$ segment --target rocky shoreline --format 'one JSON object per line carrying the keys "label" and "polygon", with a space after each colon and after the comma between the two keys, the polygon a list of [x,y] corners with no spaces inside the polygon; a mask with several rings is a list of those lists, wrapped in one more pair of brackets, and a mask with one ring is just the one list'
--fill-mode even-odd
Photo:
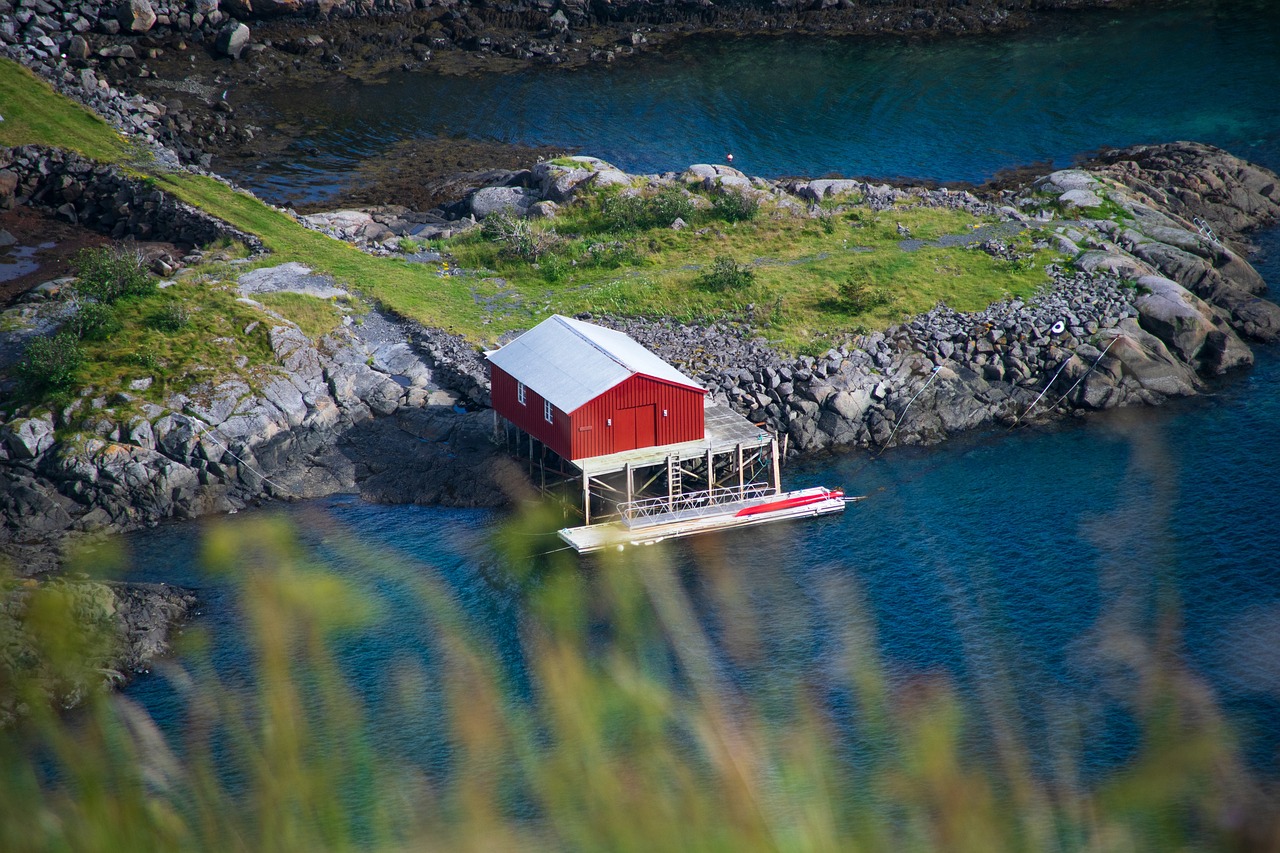
{"label": "rocky shoreline", "polygon": [[[1075,260],[1070,268],[1052,268],[1050,286],[1033,300],[1006,300],[972,314],[941,306],[883,331],[849,339],[819,357],[785,358],[757,336],[750,317],[693,327],[656,319],[592,318],[625,330],[698,379],[736,410],[785,437],[792,453],[933,443],[964,430],[1131,404],[1154,404],[1203,391],[1206,379],[1253,363],[1246,340],[1271,341],[1280,335],[1280,308],[1259,296],[1266,286],[1242,255],[1245,231],[1280,219],[1280,193],[1275,175],[1206,145],[1178,144],[1112,152],[1089,168],[1056,172],[1021,190],[983,199],[966,192],[832,180],[768,182],[716,165],[647,178],[653,183],[695,180],[718,192],[752,192],[801,216],[829,215],[848,196],[873,207],[907,203],[999,214],[1010,229],[1057,224],[1053,237]],[[55,435],[80,414],[16,414],[0,426],[0,542],[33,572],[53,567],[47,544],[69,531],[125,530],[165,520],[235,510],[261,502],[357,491],[370,500],[492,507],[505,502],[523,479],[499,464],[489,441],[485,364],[473,346],[457,337],[373,312],[314,343],[283,318],[269,329],[276,365],[270,377],[251,386],[238,377],[216,379],[125,417],[112,414],[129,396],[83,398],[95,412],[93,434],[71,443]],[[353,212],[304,219],[373,253],[388,253],[400,234],[466,228],[497,211],[552,216],[582,188],[605,181],[640,182],[591,157],[565,165],[545,164],[528,173],[492,173],[495,183],[424,217]],[[294,263],[235,275],[243,299],[271,291],[350,295],[333,281]],[[1083,212],[1104,201],[1125,212],[1122,220],[1089,217]],[[56,310],[57,300],[35,292],[18,311]],[[988,238],[974,250],[1009,253],[998,238]]]}

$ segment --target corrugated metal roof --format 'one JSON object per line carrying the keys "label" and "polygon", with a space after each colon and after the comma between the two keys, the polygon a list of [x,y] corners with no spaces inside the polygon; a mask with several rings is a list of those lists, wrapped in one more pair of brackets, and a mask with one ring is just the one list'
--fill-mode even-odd
{"label": "corrugated metal roof", "polygon": [[554,315],[500,349],[486,353],[490,361],[566,413],[571,413],[590,400],[637,373],[696,389],[702,391],[702,387],[625,334],[599,326],[559,315]]}

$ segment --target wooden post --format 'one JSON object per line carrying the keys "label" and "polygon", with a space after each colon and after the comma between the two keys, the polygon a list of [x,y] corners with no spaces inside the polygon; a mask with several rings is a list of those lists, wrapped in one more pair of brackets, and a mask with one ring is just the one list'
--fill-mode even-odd
{"label": "wooden post", "polygon": [[745,499],[745,477],[742,444],[738,443],[736,447],[736,456],[738,480],[740,499]]}
{"label": "wooden post", "polygon": [[539,464],[541,479],[541,490],[545,495],[546,491],[546,448],[545,444],[540,443],[540,455]]}
{"label": "wooden post", "polygon": [[715,486],[713,450],[709,446],[707,453],[707,483],[709,492],[714,490]]}
{"label": "wooden post", "polygon": [[781,494],[780,471],[779,451],[776,436],[771,439],[773,484],[775,490],[775,494]]}
{"label": "wooden post", "polygon": [[632,502],[633,498],[633,474],[631,462],[627,462],[625,466],[626,492],[626,503]]}
{"label": "wooden post", "polygon": [[584,525],[590,525],[590,478],[588,473],[583,471],[583,505]]}

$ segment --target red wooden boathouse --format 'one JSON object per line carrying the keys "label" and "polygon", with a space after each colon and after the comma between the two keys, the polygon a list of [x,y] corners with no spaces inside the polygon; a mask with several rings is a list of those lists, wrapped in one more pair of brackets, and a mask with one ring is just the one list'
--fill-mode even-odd
{"label": "red wooden boathouse", "polygon": [[702,440],[705,432],[704,407],[705,389],[623,333],[555,314],[505,346],[487,353],[491,368],[491,394],[493,410],[566,460],[577,460],[631,450]]}

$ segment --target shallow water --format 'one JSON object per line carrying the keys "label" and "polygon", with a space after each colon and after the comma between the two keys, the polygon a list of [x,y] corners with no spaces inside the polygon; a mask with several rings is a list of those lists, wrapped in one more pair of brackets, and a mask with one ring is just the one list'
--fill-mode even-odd
{"label": "shallow water", "polygon": [[663,54],[570,72],[548,69],[462,78],[420,72],[395,74],[379,86],[334,81],[318,88],[254,92],[274,123],[303,130],[293,149],[249,166],[233,161],[218,164],[230,176],[275,202],[323,200],[337,191],[359,163],[384,156],[400,140],[449,136],[576,148],[634,172],[662,172],[699,162],[719,162],[732,151],[735,165],[754,175],[841,175],[983,181],[1002,169],[1046,160],[1062,166],[1100,147],[1188,139],[1218,144],[1244,157],[1280,168],[1280,5],[1266,0],[1210,0],[1172,3],[1157,9],[1091,12],[1057,18],[1045,26],[1011,36],[915,41],[884,38],[692,40]]}

